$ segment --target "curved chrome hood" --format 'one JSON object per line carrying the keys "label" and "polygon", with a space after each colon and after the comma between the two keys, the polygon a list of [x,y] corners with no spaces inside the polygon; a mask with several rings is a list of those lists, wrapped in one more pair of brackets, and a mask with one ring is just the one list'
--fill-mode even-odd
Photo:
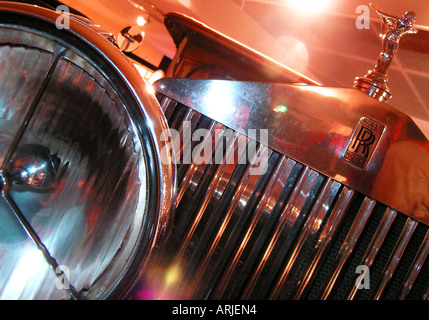
{"label": "curved chrome hood", "polygon": [[237,131],[246,132],[250,129],[267,130],[267,146],[332,178],[424,223],[429,224],[429,142],[410,117],[386,104],[375,100],[354,89],[331,88],[315,86],[217,80],[163,79],[155,84],[156,90],[226,126]]}

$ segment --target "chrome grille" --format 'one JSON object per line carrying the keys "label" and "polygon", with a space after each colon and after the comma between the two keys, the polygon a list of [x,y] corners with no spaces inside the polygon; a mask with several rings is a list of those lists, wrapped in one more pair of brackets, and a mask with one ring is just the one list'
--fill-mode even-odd
{"label": "chrome grille", "polygon": [[[219,299],[428,299],[429,265],[425,262],[429,248],[429,235],[427,226],[394,210],[275,151],[268,149],[269,157],[267,173],[259,176],[249,174],[249,168],[254,165],[251,158],[246,163],[202,164],[178,164],[178,195],[174,228],[165,246],[161,249],[152,267],[159,272],[152,273],[147,281],[160,298]],[[192,128],[226,129],[221,125],[170,98],[159,94],[158,98],[171,128],[181,132],[184,121],[190,121]],[[234,140],[245,140],[248,145],[258,143],[235,131]],[[238,150],[215,150],[213,154],[223,151],[226,158]],[[176,153],[177,159],[183,158],[183,145]],[[176,271],[174,280],[165,275],[172,270]],[[358,288],[357,278],[363,279],[362,288]],[[258,145],[259,152],[268,147]],[[195,144],[193,148],[202,148],[201,144]]]}

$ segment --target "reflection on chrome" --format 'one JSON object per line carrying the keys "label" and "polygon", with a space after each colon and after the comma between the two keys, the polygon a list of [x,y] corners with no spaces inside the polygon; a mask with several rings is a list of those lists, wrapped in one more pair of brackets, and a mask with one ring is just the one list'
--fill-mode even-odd
{"label": "reflection on chrome", "polygon": [[[2,72],[0,76],[0,148],[1,162],[5,162],[14,139],[18,139],[10,162],[4,163],[2,175],[5,179],[3,197],[0,201],[1,214],[0,219],[0,297],[7,299],[70,299],[68,292],[57,286],[59,276],[63,276],[80,292],[88,292],[110,264],[120,248],[126,244],[126,238],[135,239],[129,227],[141,224],[144,218],[147,188],[146,177],[146,165],[138,134],[121,100],[107,80],[81,56],[69,49],[63,58],[59,58],[56,66],[50,69],[50,63],[55,57],[52,40],[40,33],[4,27],[0,28],[0,56],[8,58],[2,59]],[[110,283],[114,281],[126,264],[125,259],[117,270],[113,270]],[[99,292],[91,293],[98,297],[111,286],[107,281]],[[38,88],[46,73],[50,76],[46,87]],[[17,65],[21,65],[20,72],[13,72]],[[21,126],[22,119],[29,119],[25,126]],[[34,105],[34,113],[29,111],[30,105]]]}
{"label": "reflection on chrome", "polygon": [[[415,159],[428,159],[427,140],[410,117],[378,101],[370,98],[353,89],[344,89],[314,86],[305,86],[273,83],[218,80],[172,79],[163,78],[155,84],[156,90],[228,127],[238,131],[260,128],[267,128],[269,133],[267,146],[353,188],[421,221],[429,222],[427,211],[427,183],[429,176],[426,162]],[[350,142],[359,138],[354,132],[362,119],[369,119],[368,123],[379,123],[386,127],[376,144],[376,139],[360,142],[365,143],[374,142],[375,151],[371,158],[369,152],[365,170],[345,161],[344,155]],[[228,102],[229,109],[227,117],[224,112],[218,112],[219,105],[212,103],[218,99],[221,91],[221,100]],[[405,143],[409,144],[416,140],[419,140],[420,147],[413,148],[411,153],[400,147]],[[426,186],[420,186],[419,192],[413,193],[416,179]],[[403,165],[391,165],[391,157]],[[248,114],[244,123],[240,116],[244,113]],[[402,174],[395,173],[394,167]],[[417,151],[419,158],[414,156]],[[406,157],[407,161],[399,160]]]}

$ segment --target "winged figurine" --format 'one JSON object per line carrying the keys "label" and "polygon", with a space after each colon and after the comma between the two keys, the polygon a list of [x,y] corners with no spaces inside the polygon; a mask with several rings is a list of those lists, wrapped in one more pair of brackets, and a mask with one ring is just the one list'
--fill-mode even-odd
{"label": "winged figurine", "polygon": [[387,14],[383,12],[370,2],[370,5],[376,12],[382,21],[382,32],[380,36],[382,43],[382,50],[379,55],[377,62],[373,70],[371,70],[363,77],[355,78],[354,87],[372,97],[385,102],[391,98],[391,94],[387,85],[387,71],[397,50],[398,52],[400,38],[406,34],[413,34],[417,33],[417,29],[413,25],[416,19],[416,14],[412,11],[408,11],[401,17]]}
{"label": "winged figurine", "polygon": [[369,4],[376,12],[382,20],[383,32],[380,36],[382,43],[382,51],[379,56],[375,69],[377,72],[386,73],[394,55],[398,50],[400,38],[406,34],[413,34],[417,33],[417,29],[413,25],[416,19],[416,14],[412,11],[407,11],[402,18],[384,13],[373,4]]}

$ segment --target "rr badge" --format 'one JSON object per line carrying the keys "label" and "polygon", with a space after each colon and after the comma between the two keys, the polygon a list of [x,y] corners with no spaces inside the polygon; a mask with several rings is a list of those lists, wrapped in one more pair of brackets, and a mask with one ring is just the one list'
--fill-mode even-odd
{"label": "rr badge", "polygon": [[366,116],[362,116],[354,132],[351,140],[343,156],[346,161],[350,162],[356,166],[363,169],[367,166],[376,147],[385,128],[385,126],[374,120]]}

